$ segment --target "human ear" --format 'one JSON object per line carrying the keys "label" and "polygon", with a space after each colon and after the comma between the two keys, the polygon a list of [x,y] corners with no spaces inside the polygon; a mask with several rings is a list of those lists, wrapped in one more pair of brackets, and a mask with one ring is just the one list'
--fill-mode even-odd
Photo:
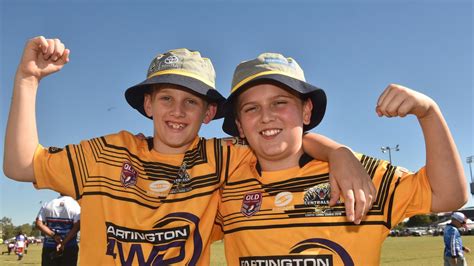
{"label": "human ear", "polygon": [[210,103],[212,104],[208,104],[205,116],[204,117],[203,122],[204,124],[208,124],[215,116],[217,111],[217,104],[215,103]]}
{"label": "human ear", "polygon": [[245,138],[245,135],[243,129],[239,120],[237,119],[235,119],[235,123],[236,123],[239,134],[239,135],[241,138]]}
{"label": "human ear", "polygon": [[149,94],[145,94],[144,97],[144,109],[147,116],[151,118],[153,114],[152,111],[152,96]]}
{"label": "human ear", "polygon": [[303,121],[304,125],[308,125],[311,121],[311,118],[313,106],[311,99],[306,99],[303,106]]}

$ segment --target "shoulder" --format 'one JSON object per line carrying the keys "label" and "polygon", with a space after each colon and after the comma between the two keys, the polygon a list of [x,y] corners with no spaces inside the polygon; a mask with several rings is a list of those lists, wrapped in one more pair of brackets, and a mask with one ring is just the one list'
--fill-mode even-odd
{"label": "shoulder", "polygon": [[147,145],[147,140],[143,136],[139,136],[139,134],[133,134],[130,132],[124,130],[117,133],[115,133],[96,138],[91,141],[104,141],[105,143],[106,144],[114,146],[129,147],[136,147],[144,145]]}
{"label": "shoulder", "polygon": [[229,146],[239,148],[249,148],[248,144],[245,139],[244,139],[237,137],[227,137],[225,138],[221,138],[217,139],[222,146]]}

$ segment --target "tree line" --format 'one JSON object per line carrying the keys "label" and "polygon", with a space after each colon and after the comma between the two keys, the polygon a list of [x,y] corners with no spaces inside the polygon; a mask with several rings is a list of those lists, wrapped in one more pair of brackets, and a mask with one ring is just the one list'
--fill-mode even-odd
{"label": "tree line", "polygon": [[12,223],[12,219],[8,217],[4,217],[0,219],[0,228],[2,232],[2,234],[0,237],[4,240],[9,239],[16,236],[20,231],[27,236],[34,236],[36,237],[41,235],[41,233],[38,228],[37,230],[34,220],[31,224],[27,224],[27,223],[22,225],[16,226]]}

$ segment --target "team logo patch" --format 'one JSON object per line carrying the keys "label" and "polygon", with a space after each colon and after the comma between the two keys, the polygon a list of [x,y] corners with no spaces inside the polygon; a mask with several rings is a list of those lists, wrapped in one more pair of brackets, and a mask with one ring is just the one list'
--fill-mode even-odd
{"label": "team logo patch", "polygon": [[242,204],[241,209],[241,213],[248,217],[252,216],[260,210],[262,202],[262,193],[260,192],[251,192],[253,193],[248,193],[244,195]]}
{"label": "team logo patch", "polygon": [[[312,187],[307,190],[304,195],[304,203],[306,206],[310,206],[314,207],[314,212],[305,214],[308,216],[332,216],[341,215],[342,211],[337,210],[330,207],[329,205],[331,188],[329,183],[322,183],[324,184],[319,184]],[[339,199],[337,203],[342,203]]]}
{"label": "team logo patch", "polygon": [[189,174],[187,170],[187,166],[186,162],[183,162],[179,170],[178,169],[177,177],[173,182],[174,187],[172,188],[170,192],[171,194],[182,193],[187,192],[192,190],[191,183],[191,179]]}
{"label": "team logo patch", "polygon": [[123,164],[121,173],[120,177],[122,185],[126,188],[136,185],[138,173],[137,172],[133,167],[131,163],[127,161],[126,160]]}
{"label": "team logo patch", "polygon": [[60,152],[64,149],[56,147],[49,147],[48,150],[49,153],[52,154]]}

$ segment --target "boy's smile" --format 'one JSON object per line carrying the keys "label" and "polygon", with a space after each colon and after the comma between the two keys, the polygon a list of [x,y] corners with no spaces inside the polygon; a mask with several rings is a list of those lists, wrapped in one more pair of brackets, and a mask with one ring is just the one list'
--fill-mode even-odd
{"label": "boy's smile", "polygon": [[154,149],[161,153],[167,153],[171,154],[184,153],[196,138],[202,123],[207,123],[211,121],[215,114],[215,105],[209,104],[202,98],[191,93],[185,88],[177,85],[163,84],[154,89],[152,93],[145,95],[144,107],[147,114],[153,118],[154,128]]}

